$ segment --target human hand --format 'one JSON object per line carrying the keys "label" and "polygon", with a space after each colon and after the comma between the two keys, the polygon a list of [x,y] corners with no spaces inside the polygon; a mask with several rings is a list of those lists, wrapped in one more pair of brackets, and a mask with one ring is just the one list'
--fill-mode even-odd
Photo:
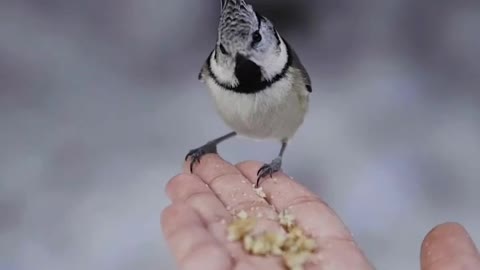
{"label": "human hand", "polygon": [[[233,218],[232,214],[243,210],[248,213],[259,217],[255,231],[282,231],[281,226],[267,217],[276,215],[287,208],[295,217],[297,224],[316,240],[317,250],[312,259],[313,263],[308,263],[304,269],[360,270],[375,269],[368,260],[354,241],[350,232],[330,207],[314,194],[281,172],[274,174],[273,179],[267,178],[260,184],[268,195],[266,199],[259,197],[252,187],[256,180],[256,173],[262,164],[255,162],[245,162],[234,166],[224,161],[217,155],[210,154],[203,157],[201,163],[195,166],[193,175],[189,173],[189,164],[185,164],[183,173],[173,178],[167,186],[167,194],[173,203],[162,212],[162,229],[179,268],[183,270],[196,269],[223,270],[264,269],[274,270],[285,268],[280,257],[260,257],[247,254],[242,248],[241,243],[228,241],[226,227]],[[480,255],[468,234],[460,224],[448,223],[438,226],[428,233],[421,246],[421,270],[453,270],[460,269],[469,270],[480,269]]]}

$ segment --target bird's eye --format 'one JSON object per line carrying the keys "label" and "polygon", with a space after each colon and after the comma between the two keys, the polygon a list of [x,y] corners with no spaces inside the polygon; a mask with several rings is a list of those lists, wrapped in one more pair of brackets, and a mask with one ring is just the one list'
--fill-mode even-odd
{"label": "bird's eye", "polygon": [[259,43],[262,39],[262,37],[259,31],[258,30],[256,31],[252,34],[252,43],[255,44]]}

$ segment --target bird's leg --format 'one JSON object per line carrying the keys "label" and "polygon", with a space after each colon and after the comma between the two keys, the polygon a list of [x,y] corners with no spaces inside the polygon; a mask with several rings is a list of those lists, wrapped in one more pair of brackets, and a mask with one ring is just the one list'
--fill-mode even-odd
{"label": "bird's leg", "polygon": [[268,176],[272,177],[275,172],[278,172],[281,168],[283,155],[287,146],[287,142],[285,139],[282,143],[281,149],[279,154],[270,164],[266,164],[259,169],[257,173],[258,179],[257,177],[256,188],[258,188],[259,187],[259,183],[261,178]]}
{"label": "bird's leg", "polygon": [[237,133],[236,132],[232,132],[208,142],[204,145],[198,148],[189,151],[185,158],[186,161],[190,156],[191,158],[190,171],[193,172],[193,165],[196,163],[200,163],[200,161],[201,157],[207,154],[213,153],[217,153],[217,145],[222,142],[231,138],[237,135]]}

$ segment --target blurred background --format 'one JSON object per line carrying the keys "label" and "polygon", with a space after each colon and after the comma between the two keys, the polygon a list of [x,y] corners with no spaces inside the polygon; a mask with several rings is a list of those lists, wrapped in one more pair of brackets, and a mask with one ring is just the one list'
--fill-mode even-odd
{"label": "blurred background", "polygon": [[[206,88],[196,79],[200,68],[215,43],[219,1],[155,0],[0,0],[0,270],[61,269],[129,270],[134,269],[175,269],[160,230],[159,213],[169,202],[164,193],[165,183],[179,171],[185,154],[190,149],[228,131],[216,113]],[[283,170],[324,198],[351,228],[355,237],[378,269],[419,269],[418,254],[423,236],[436,224],[449,220],[462,222],[480,244],[480,165],[480,1],[414,0],[257,0],[252,2],[258,10],[269,16],[298,52],[314,81],[310,113],[287,151]],[[269,162],[278,151],[278,143],[235,139],[221,145],[219,151],[225,159],[235,162],[251,159]]]}

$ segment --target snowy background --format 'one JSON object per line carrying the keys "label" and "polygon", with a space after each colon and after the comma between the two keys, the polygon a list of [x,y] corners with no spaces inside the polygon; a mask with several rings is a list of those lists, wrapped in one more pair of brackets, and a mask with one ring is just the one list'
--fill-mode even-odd
{"label": "snowy background", "polygon": [[[175,269],[160,231],[159,222],[160,211],[169,203],[164,192],[165,183],[179,171],[186,151],[228,131],[217,115],[205,88],[197,79],[198,72],[215,41],[219,3],[215,0],[82,0],[0,0],[0,270],[64,269],[121,270]],[[341,216],[378,269],[401,270],[419,268],[418,257],[421,240],[430,228],[443,221],[461,221],[480,244],[480,42],[480,1],[414,0],[358,0],[279,1],[256,0],[258,9],[268,15],[297,50],[313,79],[313,90],[310,114],[287,151],[284,170],[322,196]],[[222,145],[218,150],[228,161],[237,162],[248,159],[270,161],[279,149],[277,143],[236,139]]]}

